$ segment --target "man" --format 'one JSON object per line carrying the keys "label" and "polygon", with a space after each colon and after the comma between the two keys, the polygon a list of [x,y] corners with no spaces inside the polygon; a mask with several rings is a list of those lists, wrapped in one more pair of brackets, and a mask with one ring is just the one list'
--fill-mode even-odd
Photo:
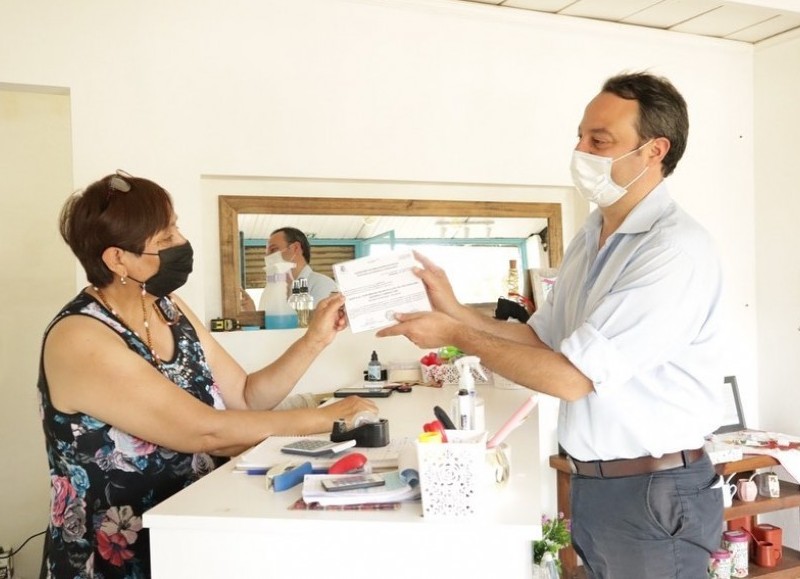
{"label": "man", "polygon": [[[279,251],[284,261],[294,262],[294,266],[291,272],[293,279],[306,278],[308,282],[309,292],[314,299],[315,306],[324,298],[337,291],[337,287],[335,281],[329,277],[312,270],[309,264],[311,258],[310,253],[310,245],[305,234],[298,229],[290,227],[283,227],[272,232],[269,239],[267,249],[267,256]],[[262,292],[259,309],[264,310],[266,303],[266,292]]]}
{"label": "man", "polygon": [[543,305],[526,324],[511,324],[490,319],[458,303],[443,271],[421,256],[420,275],[427,287],[435,312],[398,315],[399,324],[379,331],[378,336],[404,335],[424,349],[449,343],[480,357],[484,364],[518,384],[561,398],[558,437],[576,471],[572,483],[572,541],[590,577],[621,579],[704,578],[710,552],[718,547],[722,528],[722,494],[713,484],[718,480],[703,448],[704,436],[719,426],[721,387],[719,309],[721,270],[710,236],[671,199],[663,179],[673,172],[685,149],[689,123],[685,101],[669,81],[642,72],[611,77],[585,109],[572,162],[572,177],[579,192],[598,205],[567,250],[554,287]]}

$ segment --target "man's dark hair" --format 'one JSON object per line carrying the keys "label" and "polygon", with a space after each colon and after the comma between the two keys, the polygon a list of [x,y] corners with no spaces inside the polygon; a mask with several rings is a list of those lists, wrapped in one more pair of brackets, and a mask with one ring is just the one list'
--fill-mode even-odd
{"label": "man's dark hair", "polygon": [[310,244],[305,234],[298,229],[291,227],[283,227],[273,231],[271,235],[279,233],[283,233],[288,244],[295,242],[299,242],[301,245],[303,257],[307,263],[310,263]]}
{"label": "man's dark hair", "polygon": [[687,106],[683,97],[669,80],[643,72],[616,75],[604,83],[602,90],[627,100],[637,100],[639,107],[639,118],[637,130],[643,143],[652,138],[665,137],[670,141],[670,148],[662,161],[662,173],[665,178],[672,173],[683,155],[687,143],[689,127]]}

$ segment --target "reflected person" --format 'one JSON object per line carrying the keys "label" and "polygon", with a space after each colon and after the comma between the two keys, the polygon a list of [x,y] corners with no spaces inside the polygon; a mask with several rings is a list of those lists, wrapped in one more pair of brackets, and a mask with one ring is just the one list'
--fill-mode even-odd
{"label": "reflected person", "polygon": [[[294,263],[291,272],[293,279],[305,278],[308,282],[309,294],[313,297],[315,306],[323,299],[327,297],[332,293],[337,291],[337,286],[334,280],[329,277],[314,271],[310,266],[311,256],[311,247],[306,235],[298,229],[291,227],[281,227],[270,234],[266,252],[268,256],[279,252],[284,261]],[[267,292],[263,292],[260,300],[259,309],[266,310]]]}

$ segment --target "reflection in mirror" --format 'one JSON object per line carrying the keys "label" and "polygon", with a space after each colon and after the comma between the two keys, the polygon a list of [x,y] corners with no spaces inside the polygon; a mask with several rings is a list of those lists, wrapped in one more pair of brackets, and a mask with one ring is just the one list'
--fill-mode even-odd
{"label": "reflection in mirror", "polygon": [[[499,295],[505,295],[509,263],[512,259],[522,272],[531,267],[540,267],[543,259],[539,235],[547,226],[546,219],[516,218],[401,216],[264,215],[239,214],[239,220],[242,286],[254,304],[259,304],[265,283],[264,257],[271,233],[288,224],[305,232],[311,247],[311,266],[314,271],[333,278],[333,264],[370,255],[378,255],[391,250],[414,249],[444,267],[461,303],[494,303]],[[519,276],[523,286],[518,289],[525,295],[525,276]]]}
{"label": "reflection in mirror", "polygon": [[[558,203],[475,202],[418,200],[219,196],[223,313],[224,317],[245,317],[239,308],[238,290],[245,287],[255,301],[263,286],[264,244],[273,230],[285,226],[297,227],[308,235],[312,245],[312,269],[329,276],[332,263],[394,248],[413,247],[445,267],[460,300],[469,303],[497,300],[510,259],[516,259],[522,273],[529,267],[548,266],[540,258],[540,251],[544,251],[543,260],[554,267],[559,265],[562,254],[561,209]],[[489,263],[481,278],[476,263]]]}

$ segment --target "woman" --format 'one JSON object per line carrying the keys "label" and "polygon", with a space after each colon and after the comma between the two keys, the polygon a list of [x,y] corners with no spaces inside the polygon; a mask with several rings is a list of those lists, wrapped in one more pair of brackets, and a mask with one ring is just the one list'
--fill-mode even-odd
{"label": "woman", "polygon": [[148,535],[142,527],[142,513],[198,479],[224,461],[272,435],[299,435],[329,431],[337,418],[351,419],[360,411],[376,409],[371,401],[352,397],[322,408],[270,411],[287,395],[312,362],[346,324],[340,310],[344,298],[337,295],[320,303],[308,331],[274,362],[249,376],[217,343],[192,311],[171,292],[183,285],[192,269],[192,247],[179,231],[170,195],[154,182],[119,172],[101,179],[67,201],[60,217],[61,234],[84,268],[91,286],[84,289],[57,315],[45,332],[38,387],[51,476],[51,514],[41,577],[139,578],[149,576]]}

